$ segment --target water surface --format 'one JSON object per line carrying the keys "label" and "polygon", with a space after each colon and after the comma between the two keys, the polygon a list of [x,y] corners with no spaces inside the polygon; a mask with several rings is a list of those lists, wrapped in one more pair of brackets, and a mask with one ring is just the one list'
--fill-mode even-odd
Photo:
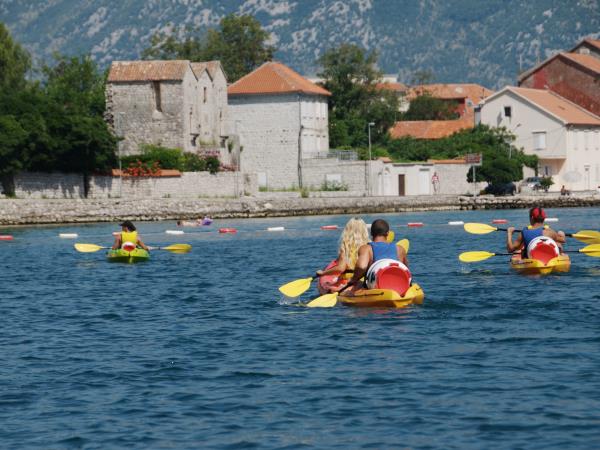
{"label": "water surface", "polygon": [[[0,243],[0,447],[15,449],[251,448],[272,449],[328,448],[503,449],[594,448],[600,446],[600,289],[600,259],[573,254],[573,270],[565,276],[523,277],[510,272],[506,259],[497,257],[469,266],[457,261],[458,253],[469,250],[503,251],[505,234],[470,235],[446,222],[459,220],[489,223],[494,218],[505,218],[520,226],[526,219],[526,210],[506,211],[445,212],[384,215],[399,237],[409,237],[412,274],[427,293],[424,306],[405,309],[308,309],[281,297],[276,287],[296,278],[308,276],[335,256],[339,231],[320,231],[321,224],[344,224],[349,216],[217,221],[209,228],[187,229],[184,237],[164,234],[175,222],[137,223],[146,242],[154,246],[188,241],[194,250],[185,256],[155,250],[149,263],[126,265],[108,263],[103,252],[84,254],[73,251],[73,240],[59,239],[58,233],[79,233],[78,241],[110,246],[116,225],[100,224],[2,229],[2,234],[14,234],[15,241]],[[548,210],[565,232],[598,228],[600,208]],[[237,227],[238,235],[221,235],[213,231],[222,226]],[[425,222],[423,229],[406,228],[406,222]],[[285,226],[284,232],[266,232],[272,226]],[[585,245],[570,240],[570,250]]]}

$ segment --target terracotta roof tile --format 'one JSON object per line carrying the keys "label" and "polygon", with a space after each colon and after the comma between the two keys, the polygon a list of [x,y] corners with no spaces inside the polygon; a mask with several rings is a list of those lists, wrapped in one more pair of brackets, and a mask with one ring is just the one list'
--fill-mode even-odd
{"label": "terracotta roof tile", "polygon": [[377,83],[376,86],[377,89],[385,90],[389,90],[397,92],[406,92],[408,88],[407,87],[407,86],[402,83],[396,82],[383,82],[381,83]]}
{"label": "terracotta roof tile", "polygon": [[332,94],[323,88],[311,82],[290,68],[278,62],[267,62],[255,70],[231,85],[228,89],[228,95],[280,94],[300,92],[310,94],[330,96]]}
{"label": "terracotta roof tile", "polygon": [[581,66],[585,67],[597,73],[600,73],[600,59],[591,55],[587,55],[575,53],[562,53],[561,56],[575,62]]}
{"label": "terracotta roof tile", "polygon": [[457,157],[459,158],[451,159],[439,159],[441,160],[435,159],[428,159],[427,161],[428,163],[439,164],[454,164],[461,165],[466,164],[466,159],[463,157]]}
{"label": "terracotta roof tile", "polygon": [[409,100],[411,100],[425,92],[427,92],[436,98],[451,100],[452,99],[469,99],[476,105],[494,92],[478,84],[465,83],[467,84],[438,84],[420,85],[409,88],[407,96]]}
{"label": "terracotta roof tile", "polygon": [[184,78],[186,71],[190,66],[190,62],[186,60],[173,60],[169,61],[114,61],[111,65],[107,82],[151,81],[164,81],[181,80]]}
{"label": "terracotta roof tile", "polygon": [[396,122],[390,130],[390,134],[392,138],[396,139],[409,136],[418,139],[439,139],[447,137],[461,130],[475,127],[472,116],[459,119],[460,120],[436,121],[431,120],[425,121],[402,121]]}
{"label": "terracotta roof tile", "polygon": [[540,108],[559,118],[567,124],[582,125],[593,125],[600,126],[600,118],[551,91],[538,89],[508,87],[507,90],[511,91],[535,104]]}

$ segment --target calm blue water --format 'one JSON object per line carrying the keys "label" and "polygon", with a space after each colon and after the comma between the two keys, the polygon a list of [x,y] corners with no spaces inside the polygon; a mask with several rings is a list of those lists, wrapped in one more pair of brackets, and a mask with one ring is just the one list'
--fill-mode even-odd
{"label": "calm blue water", "polygon": [[[335,256],[339,232],[319,230],[321,224],[345,224],[347,216],[257,220],[219,220],[211,228],[230,225],[239,229],[237,236],[192,229],[182,237],[164,234],[175,222],[137,223],[146,242],[155,246],[184,241],[193,245],[193,252],[183,256],[155,250],[151,262],[134,265],[108,264],[103,252],[84,254],[73,251],[74,240],[58,239],[58,232],[79,232],[78,241],[110,246],[115,225],[4,228],[0,234],[13,233],[15,241],[0,244],[0,448],[53,449],[241,448],[282,449],[324,448],[497,449],[599,448],[600,437],[600,259],[574,254],[571,274],[531,279],[511,273],[503,257],[468,266],[457,261],[458,253],[469,250],[504,251],[504,233],[476,236],[445,224],[452,220],[489,222],[494,218],[506,218],[518,226],[526,220],[526,210],[419,213],[386,215],[397,235],[411,239],[410,261],[414,277],[427,292],[424,306],[401,310],[344,308],[308,309],[280,298],[277,287],[296,278],[307,277]],[[561,221],[555,227],[570,231],[599,228],[600,209],[555,209],[547,212]],[[407,229],[404,223],[423,220],[425,228]],[[285,232],[265,232],[269,226],[286,226]],[[571,240],[570,249],[584,246]]]}

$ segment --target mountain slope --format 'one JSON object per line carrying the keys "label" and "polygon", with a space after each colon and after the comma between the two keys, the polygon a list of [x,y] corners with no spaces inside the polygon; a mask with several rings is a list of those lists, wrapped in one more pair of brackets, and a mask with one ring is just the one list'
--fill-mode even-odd
{"label": "mountain slope", "polygon": [[491,87],[513,84],[521,62],[523,70],[558,51],[570,48],[585,36],[600,37],[600,0],[439,0],[118,0],[47,0],[40,6],[35,1],[3,0],[0,4],[0,20],[8,25],[14,37],[40,58],[47,60],[54,51],[70,54],[89,53],[104,67],[115,59],[135,59],[147,45],[153,33],[165,29],[169,23],[202,27],[215,26],[223,15],[232,12],[253,14],[272,35],[272,41],[279,49],[276,58],[303,73],[311,76],[317,72],[316,60],[326,49],[348,40],[379,52],[379,65],[386,73],[399,74],[402,81],[409,82],[414,71],[426,69],[434,73],[437,82],[475,82]]}

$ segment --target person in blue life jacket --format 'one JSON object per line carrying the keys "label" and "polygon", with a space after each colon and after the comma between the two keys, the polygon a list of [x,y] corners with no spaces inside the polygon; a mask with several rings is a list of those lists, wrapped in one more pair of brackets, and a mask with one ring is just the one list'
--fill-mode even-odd
{"label": "person in blue life jacket", "polygon": [[530,225],[522,230],[514,240],[512,236],[516,227],[508,227],[507,232],[507,241],[506,246],[508,251],[512,253],[522,250],[522,257],[527,257],[527,249],[530,242],[537,237],[545,236],[554,239],[562,253],[562,246],[566,241],[565,233],[562,231],[556,231],[543,224],[546,217],[545,211],[540,207],[532,207],[529,212]]}
{"label": "person in blue life jacket", "polygon": [[124,244],[135,244],[131,247],[140,247],[148,251],[150,249],[146,246],[137,232],[136,228],[131,221],[127,220],[120,224],[122,228],[122,232],[117,235],[113,244],[112,249],[118,249],[122,248]]}
{"label": "person in blue life jacket", "polygon": [[389,259],[398,261],[408,266],[407,256],[405,251],[401,246],[387,242],[389,230],[389,225],[384,219],[376,219],[371,226],[371,233],[372,241],[361,246],[358,251],[358,257],[356,262],[353,276],[345,287],[341,287],[337,290],[345,289],[352,285],[351,293],[363,287],[360,281],[365,275],[370,267],[376,262],[385,259]]}

